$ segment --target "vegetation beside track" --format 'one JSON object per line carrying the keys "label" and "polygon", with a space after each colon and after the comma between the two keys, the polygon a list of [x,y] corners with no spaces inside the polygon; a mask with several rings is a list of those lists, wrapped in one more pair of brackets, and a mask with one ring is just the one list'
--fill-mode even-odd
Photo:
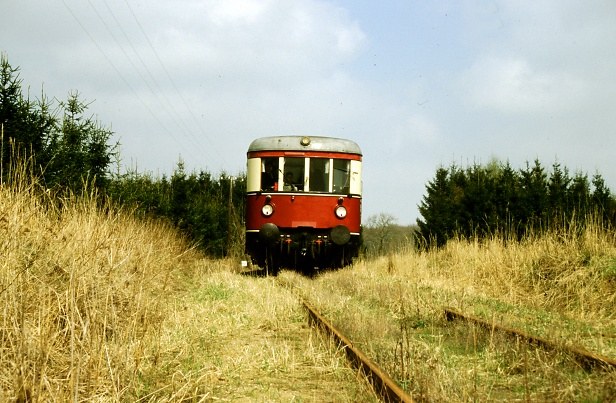
{"label": "vegetation beside track", "polygon": [[464,240],[451,241],[443,248],[420,253],[410,248],[381,258],[359,262],[351,268],[334,272],[326,272],[311,280],[291,272],[282,272],[282,276],[299,285],[314,304],[416,398],[432,401],[501,400],[562,401],[609,401],[616,398],[616,371],[587,371],[564,352],[553,353],[468,324],[448,323],[443,316],[443,307],[450,306],[467,313],[561,343],[585,348],[608,357],[616,357],[616,315],[612,307],[616,302],[616,241],[614,233],[592,224],[583,232],[555,232],[517,242],[497,238],[484,241]]}
{"label": "vegetation beside track", "polygon": [[[56,199],[31,182],[13,180],[11,186],[0,186],[0,324],[0,400],[49,400],[168,401],[225,398],[252,400],[357,401],[374,399],[339,357],[307,327],[302,309],[288,291],[274,285],[271,279],[235,274],[233,261],[207,260],[165,223],[135,219],[131,213],[102,204],[92,192]],[[387,256],[359,262],[353,267],[308,278],[289,271],[280,274],[301,286],[308,297],[343,331],[419,400],[614,400],[616,377],[613,371],[586,371],[564,353],[553,354],[468,325],[446,323],[442,309],[445,305],[549,339],[581,346],[606,356],[616,357],[616,319],[613,309],[616,298],[616,244],[613,233],[594,224],[582,232],[554,233],[524,240],[451,241],[443,248],[420,253],[410,248]]]}
{"label": "vegetation beside track", "polygon": [[200,401],[204,400],[285,401],[374,401],[372,395],[345,365],[343,355],[331,353],[328,344],[307,326],[302,308],[290,291],[274,285],[272,279],[245,276],[232,272],[233,262],[207,259],[177,234],[176,230],[160,221],[135,219],[132,213],[104,205],[92,194],[64,198],[59,202],[33,184],[15,179],[12,187],[0,185],[0,386],[0,401]]}

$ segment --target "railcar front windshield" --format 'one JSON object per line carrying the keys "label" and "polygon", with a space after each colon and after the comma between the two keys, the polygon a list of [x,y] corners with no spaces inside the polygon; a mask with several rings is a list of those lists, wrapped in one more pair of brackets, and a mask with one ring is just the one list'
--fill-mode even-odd
{"label": "railcar front windshield", "polygon": [[[248,179],[250,183],[258,184],[257,189],[267,192],[301,192],[347,194],[361,194],[361,161],[338,158],[302,157],[265,157],[252,159],[249,163]],[[254,176],[255,181],[250,180]],[[257,168],[261,172],[256,172]]]}
{"label": "railcar front windshield", "polygon": [[333,162],[333,193],[349,193],[350,177],[350,160],[334,159]]}

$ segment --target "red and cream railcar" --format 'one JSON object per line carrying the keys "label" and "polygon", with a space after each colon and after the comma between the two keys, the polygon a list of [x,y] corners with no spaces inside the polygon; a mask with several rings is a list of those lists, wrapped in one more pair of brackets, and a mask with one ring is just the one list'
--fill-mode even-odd
{"label": "red and cream railcar", "polygon": [[278,136],[255,139],[250,145],[247,154],[246,235],[246,252],[257,265],[275,272],[280,267],[306,268],[321,267],[338,267],[349,264],[358,253],[361,233],[362,155],[359,146],[353,141],[329,137],[307,136]]}

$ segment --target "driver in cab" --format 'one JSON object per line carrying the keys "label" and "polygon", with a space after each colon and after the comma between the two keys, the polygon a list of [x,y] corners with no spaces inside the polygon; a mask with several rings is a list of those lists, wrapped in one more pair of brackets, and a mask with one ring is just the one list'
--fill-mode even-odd
{"label": "driver in cab", "polygon": [[298,189],[293,183],[293,173],[291,172],[286,172],[284,176],[284,181],[283,190],[286,191],[297,191]]}

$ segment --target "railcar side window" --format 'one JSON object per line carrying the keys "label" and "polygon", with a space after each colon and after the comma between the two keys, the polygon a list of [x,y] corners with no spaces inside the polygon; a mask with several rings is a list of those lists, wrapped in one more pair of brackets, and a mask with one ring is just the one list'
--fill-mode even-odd
{"label": "railcar side window", "polygon": [[330,160],[323,158],[311,158],[310,161],[309,188],[310,191],[321,192],[325,192],[329,191],[329,168]]}
{"label": "railcar side window", "polygon": [[261,191],[272,191],[278,189],[278,158],[262,158],[261,177]]}
{"label": "railcar side window", "polygon": [[333,166],[334,170],[333,175],[333,193],[342,193],[346,194],[349,193],[350,175],[350,160],[334,159],[333,162]]}

